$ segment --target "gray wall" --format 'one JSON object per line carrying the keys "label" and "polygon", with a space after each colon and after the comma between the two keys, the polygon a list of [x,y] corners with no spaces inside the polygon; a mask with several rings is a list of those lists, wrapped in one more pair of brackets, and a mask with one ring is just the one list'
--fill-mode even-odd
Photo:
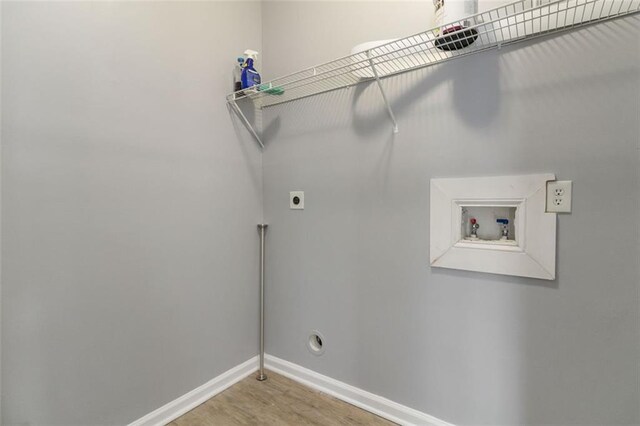
{"label": "gray wall", "polygon": [[[639,424],[638,227],[631,225],[640,200],[638,143],[640,19],[631,17],[385,80],[401,129],[394,138],[375,86],[361,86],[265,111],[264,204],[268,233],[268,352],[449,421],[461,424]],[[2,374],[3,424],[127,424],[257,353],[256,223],[260,221],[262,181],[259,153],[243,128],[230,118],[222,97],[229,89],[229,64],[246,47],[260,47],[260,6],[255,3],[91,3],[3,3],[2,30]],[[559,217],[558,279],[552,282],[432,269],[428,266],[430,177],[550,172],[574,181],[574,213]],[[272,77],[349,53],[354,43],[414,33],[432,25],[431,4],[427,2],[263,2],[264,76]],[[325,335],[327,351],[319,358],[304,348],[308,331],[317,328]],[[289,190],[306,190],[305,211],[288,210]]]}
{"label": "gray wall", "polygon": [[[3,6],[1,1],[0,4],[0,188],[1,188],[2,175],[1,171],[2,167],[2,130],[1,132],[2,126],[2,53],[1,49],[2,43],[2,16]],[[0,252],[0,322],[2,317],[2,274],[1,272],[2,268],[1,249]],[[0,423],[2,418],[2,389],[1,368],[0,366]],[[0,324],[0,365],[1,366],[2,344],[2,328]],[[0,189],[0,224],[1,224],[2,208],[1,209],[2,201],[2,194]],[[2,238],[2,228],[0,225],[0,243]]]}
{"label": "gray wall", "polygon": [[230,119],[223,97],[231,89],[230,74],[236,55],[249,46],[261,50],[260,3],[243,2],[68,2],[3,2],[2,31],[2,178],[3,280],[2,315],[2,424],[61,425],[126,424],[257,354],[257,225],[261,217],[260,153],[244,130]]}
{"label": "gray wall", "polygon": [[[268,307],[267,352],[456,424],[640,424],[639,398],[638,226],[634,225],[640,200],[638,102],[640,94],[640,18],[635,16],[467,58],[385,80],[401,131],[395,138],[375,85],[364,85],[268,109],[263,120],[268,131],[264,156],[265,220],[268,224]],[[429,268],[429,179],[438,177],[522,174],[548,172],[574,181],[574,213],[558,217],[558,279],[553,282]],[[346,54],[355,43],[414,32],[429,26],[429,18],[418,28],[417,13],[430,5],[411,3],[265,2],[262,41],[267,50],[265,74],[273,76]],[[318,329],[325,335],[326,353],[319,358],[309,353],[304,346],[310,329]],[[288,191],[305,190],[305,211],[288,210]]]}

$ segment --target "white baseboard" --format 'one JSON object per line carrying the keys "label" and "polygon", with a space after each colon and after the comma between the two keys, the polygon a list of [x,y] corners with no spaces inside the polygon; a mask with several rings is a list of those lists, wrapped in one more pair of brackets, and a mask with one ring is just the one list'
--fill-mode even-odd
{"label": "white baseboard", "polygon": [[[291,379],[396,423],[403,425],[447,426],[453,425],[437,418],[397,403],[385,398],[344,383],[282,359],[266,354],[265,363],[266,368]],[[248,376],[257,370],[259,358],[256,356],[218,376],[208,382],[137,420],[129,424],[129,426],[163,426],[184,414]]]}
{"label": "white baseboard", "polygon": [[437,418],[371,393],[323,375],[295,364],[267,354],[265,358],[265,368],[339,399],[391,421],[403,425],[452,426],[453,425]]}
{"label": "white baseboard", "polygon": [[172,421],[243,379],[258,370],[258,355],[216,377],[208,382],[137,420],[129,424],[129,426],[163,426]]}

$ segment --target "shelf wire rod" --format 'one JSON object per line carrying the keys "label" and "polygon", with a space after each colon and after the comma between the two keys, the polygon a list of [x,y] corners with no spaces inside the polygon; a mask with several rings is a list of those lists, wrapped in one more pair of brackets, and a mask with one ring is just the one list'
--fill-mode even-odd
{"label": "shelf wire rod", "polygon": [[[511,26],[509,25],[507,25],[509,35],[509,39],[512,39],[513,37],[512,33],[511,32]],[[499,15],[499,14],[496,10],[496,15],[500,16]],[[491,18],[491,13],[490,15],[490,20]],[[493,12],[492,10],[491,12]]]}
{"label": "shelf wire rod", "polygon": [[[400,58],[402,62],[405,66],[408,65],[410,66],[408,68],[414,67],[418,65],[414,60],[414,58],[410,57],[413,55],[407,55],[403,57],[404,56],[400,55],[397,57]],[[411,43],[405,39],[406,40],[400,40],[401,45],[402,43],[403,48],[406,48],[411,47]],[[388,53],[392,55],[396,55],[399,53],[395,51],[390,51],[390,47],[385,45],[384,49],[386,52],[384,53]],[[409,43],[409,45],[406,44]]]}
{"label": "shelf wire rod", "polygon": [[[342,62],[339,67],[330,69],[316,74],[312,77],[302,77],[285,84],[277,84],[277,80],[274,80],[274,84],[277,86],[287,87],[288,84],[293,84],[299,82],[303,82],[311,78],[323,76],[325,78],[321,79],[336,77],[349,72],[356,71],[368,68],[370,66],[365,65],[368,60],[364,58],[356,62],[348,61]],[[399,51],[417,47],[418,45],[408,47],[397,50]],[[248,95],[247,97],[253,98],[257,96]],[[347,68],[351,68],[345,72],[341,72]],[[416,53],[408,53],[408,55],[414,54]],[[386,61],[391,61],[394,59],[389,59]],[[334,75],[325,75],[332,73]],[[262,93],[258,92],[258,96]],[[352,57],[347,57],[348,59]],[[340,73],[336,72],[340,71]]]}
{"label": "shelf wire rod", "polygon": [[[558,5],[558,8],[556,9],[560,9],[560,8],[558,4],[557,2],[549,3]],[[521,23],[521,21],[520,21],[516,18],[517,23]],[[622,5],[620,5],[619,8],[620,11],[622,9]],[[524,19],[526,20],[522,22],[527,22],[530,20],[528,19]],[[515,6],[512,6],[514,10],[515,12],[516,10]],[[565,11],[565,20],[567,15]],[[526,9],[524,10],[528,11],[531,9]],[[500,19],[505,19],[503,18],[497,18]],[[413,47],[415,46],[411,46],[408,48]],[[584,8],[584,5],[580,5],[583,6]],[[549,7],[548,5],[547,8]],[[575,26],[575,21],[574,24]],[[458,37],[459,39],[459,34]],[[517,28],[516,29],[517,31]]]}
{"label": "shelf wire rod", "polygon": [[[450,56],[443,57],[442,52],[431,47],[429,47],[422,51],[416,53],[410,52],[404,55],[400,55],[396,52],[386,52],[376,57],[376,63],[379,65],[389,62],[394,61],[407,56],[414,56],[419,54],[423,55],[437,51],[440,60],[445,60],[493,47],[487,45],[473,49],[465,49],[465,51],[458,51],[450,52]],[[321,79],[322,80],[337,79],[345,74],[335,74],[338,69],[331,69],[322,74],[334,73]],[[471,38],[472,36],[461,37],[461,34],[451,33],[455,38],[448,42],[441,45],[447,45]],[[345,65],[339,68],[351,67],[351,72],[361,70],[364,68],[359,61],[349,65]],[[287,89],[290,90],[297,89],[309,85],[314,85],[321,80],[314,80],[315,81],[309,81]],[[482,31],[478,34],[481,39],[485,39],[487,34],[497,34],[497,30],[493,29],[492,30]],[[429,40],[397,50],[399,51],[417,47],[420,44],[425,44],[433,39],[427,39]],[[427,61],[419,65],[415,65],[415,69],[421,66],[427,66],[430,62]],[[392,71],[407,71],[413,69],[413,67],[410,67]],[[518,22],[518,26],[530,21],[528,18],[526,21]],[[490,41],[486,44],[495,43],[502,43],[497,41],[493,42]],[[479,28],[487,25],[481,24],[476,27]],[[389,57],[381,61],[379,57]],[[333,89],[337,89],[342,88],[339,86],[334,86]],[[292,82],[304,81],[303,79]],[[505,19],[503,18],[497,18],[496,20]],[[354,82],[349,82],[350,86]],[[392,55],[396,55],[394,58]]]}
{"label": "shelf wire rod", "polygon": [[[294,77],[299,75],[310,70],[312,70],[316,68],[321,68],[326,66],[330,66],[333,63],[338,61],[339,60],[334,60],[334,61],[313,67],[308,68],[304,70],[289,74],[289,75],[281,77],[277,79],[273,81],[281,80],[290,77]],[[346,56],[339,59],[348,59],[355,55],[348,55]],[[425,32],[421,32],[414,35],[415,36],[420,36]],[[386,44],[388,45],[392,44],[395,42],[390,42]],[[413,37],[414,36],[410,36],[405,38],[406,39]],[[566,1],[564,0],[554,0],[557,1]]]}
{"label": "shelf wire rod", "polygon": [[[341,86],[331,86],[321,91],[317,92],[312,91],[303,95],[295,96],[288,99],[269,98],[273,101],[263,106],[272,106],[320,94],[332,91],[353,86],[366,81],[372,80],[374,78],[361,78],[363,79],[358,79],[348,84]],[[457,58],[463,56],[465,56],[495,48],[494,44],[489,46],[484,46],[481,48],[461,53],[455,56],[448,56],[438,62],[439,63],[443,63]],[[384,78],[413,70],[411,69],[402,69],[383,76],[386,77]],[[296,89],[314,83],[306,83],[293,89]],[[430,64],[426,64],[419,67],[427,66]],[[292,89],[288,89],[286,90],[291,91]]]}
{"label": "shelf wire rod", "polygon": [[[315,75],[314,77],[318,77],[325,74],[332,74],[324,76],[322,79],[311,81],[304,81],[312,78],[301,78],[288,83],[283,86],[290,90],[312,84],[321,80],[336,78],[348,73],[369,68],[368,63],[366,66],[362,63],[369,60],[363,59],[356,62],[347,63],[336,68],[331,69]],[[424,50],[415,52],[409,52],[403,55],[398,54],[401,51],[419,48],[420,45],[434,41],[430,38],[425,41],[409,46],[398,49],[394,52],[385,53],[379,56],[384,56],[399,55],[395,58],[391,57],[382,61],[378,61],[378,65],[389,62],[395,61],[399,58],[403,58],[411,55],[422,54],[427,50],[431,51],[434,47],[428,47]],[[253,99],[266,96],[263,92],[256,92],[245,96]],[[472,36],[461,38],[460,34],[452,33],[450,35],[455,35],[457,39],[443,44],[446,45],[454,43],[461,39],[466,39]],[[297,86],[288,87],[287,84],[294,84],[299,82],[305,82]],[[336,71],[341,71],[346,68],[352,68],[344,73],[337,74]],[[415,67],[415,68],[430,64],[426,62]],[[404,68],[397,71],[406,71],[412,68]],[[439,56],[442,58],[442,53],[438,51]],[[336,89],[341,87],[333,87]],[[374,50],[379,48],[374,48]]]}
{"label": "shelf wire rod", "polygon": [[599,16],[602,16],[602,12],[604,11],[605,2],[603,1],[600,8]]}
{"label": "shelf wire rod", "polygon": [[[334,73],[330,75],[326,75],[319,79],[308,81],[311,78],[303,78],[294,81],[288,84],[301,83],[300,85],[290,87],[286,85],[282,85],[288,90],[291,90],[303,87],[334,78],[338,78],[342,76],[366,69],[371,67],[368,63],[366,66],[360,63],[366,60],[355,62],[321,73],[323,74]],[[410,52],[396,58],[390,57],[381,61],[379,58],[389,56],[397,53],[386,53],[377,57],[377,64],[379,65],[391,62],[396,61],[400,58],[411,55],[424,54],[426,50],[432,51],[434,47],[429,47],[425,50],[414,52]],[[427,65],[431,62],[426,62],[411,68],[402,68],[397,70],[393,70],[394,72],[402,72]],[[417,47],[419,44],[423,44],[434,41],[431,39],[406,48],[398,49],[399,51]],[[451,44],[459,40],[470,38],[471,36],[462,38],[457,34],[457,39],[443,44],[444,45]],[[347,71],[339,74],[335,72],[345,68],[351,68]],[[365,79],[359,79],[355,82],[366,81],[366,77]],[[457,52],[456,56],[463,54]],[[450,58],[445,56],[442,60]],[[257,97],[255,96],[248,95],[252,98]],[[441,58],[442,58],[442,54],[438,52]],[[335,90],[341,87],[334,87]],[[259,91],[258,96],[262,93]]]}
{"label": "shelf wire rod", "polygon": [[[567,4],[565,0],[555,0],[541,7],[529,8],[524,6],[525,2],[509,5],[513,13],[504,15],[496,10],[477,15],[473,18],[477,24],[472,26],[480,30],[479,39],[485,43],[446,55],[434,48],[432,31],[422,33],[392,42],[370,50],[374,52],[381,51],[381,55],[376,55],[376,62],[385,77],[392,74],[430,65],[442,61],[481,51],[499,44],[510,44],[518,41],[522,38],[534,37],[557,31],[564,30],[611,18],[615,6],[609,1],[609,11],[605,16],[601,16],[607,2],[601,0],[589,1],[579,4]],[[288,77],[274,80],[272,87],[280,85],[283,80],[287,82],[282,86],[288,91],[302,92],[304,97],[314,94],[311,88],[320,88],[323,92],[353,85],[370,78],[358,79],[353,73],[363,68],[361,64],[364,60],[361,55],[356,54],[315,67],[316,74],[315,78],[304,77],[300,78],[304,71],[292,74]],[[252,99],[265,98],[268,106],[299,98],[299,96],[286,95],[279,99],[270,97],[265,93],[256,92],[246,95]],[[619,2],[615,15],[632,12],[634,1],[628,1],[629,7],[624,0]],[[583,21],[589,4],[591,18],[595,12],[600,1],[600,12],[595,20]],[[461,34],[453,34],[452,43],[465,39]],[[551,26],[551,14],[555,14],[556,26]],[[565,22],[562,28],[558,26],[558,17]],[[569,9],[574,13],[568,25]],[[517,39],[513,39],[512,27],[516,31]],[[545,17],[548,28],[542,28]],[[535,22],[540,23],[540,28],[535,28]],[[497,40],[490,40],[490,33]],[[396,51],[389,52],[395,45]],[[325,73],[325,78],[317,78]],[[524,34],[520,34],[520,30],[524,30]],[[509,9],[499,9],[504,12]],[[407,68],[407,62],[412,63]],[[417,37],[421,41],[416,43]]]}
{"label": "shelf wire rod", "polygon": [[377,71],[371,55],[371,50],[367,50],[367,56],[369,57],[369,61],[376,81],[380,90],[383,99],[388,113],[392,121],[393,125],[393,133],[398,133],[398,127],[396,119],[388,101],[386,94],[382,85]]}
{"label": "shelf wire rod", "polygon": [[591,6],[591,12],[588,19],[590,22],[593,18],[593,15],[595,11],[596,7],[596,4],[593,4],[592,8]]}
{"label": "shelf wire rod", "polygon": [[[509,15],[504,17],[500,17],[481,24],[462,29],[449,33],[450,35],[459,37],[461,33],[463,33],[469,29],[472,29],[489,25],[504,19],[508,19]],[[355,65],[365,61],[367,59],[363,59],[356,62],[348,63],[337,68],[330,68],[329,70],[318,73],[314,73],[314,77],[319,76],[323,74],[340,70],[351,65]],[[371,49],[369,50],[375,50],[393,45],[413,37],[421,35],[424,33],[418,33],[418,34],[384,44]],[[539,9],[536,5],[529,8],[523,8],[522,12],[517,12],[514,4],[512,6],[515,14],[524,14]],[[429,38],[426,42],[423,42],[396,50],[396,52],[417,47],[422,44],[435,40],[435,36],[433,39]],[[327,66],[339,62],[344,63],[343,60],[351,58],[356,55],[351,55],[325,64]],[[548,4],[554,4],[566,1],[567,0],[554,0]],[[294,83],[299,81],[302,79],[298,79],[286,84]],[[516,15],[516,25],[521,24],[525,21],[519,23]],[[452,44],[454,42],[449,42],[442,45]],[[315,72],[315,68],[321,68],[319,66],[312,68]],[[289,75],[294,76],[301,72]]]}
{"label": "shelf wire rod", "polygon": [[253,127],[248,120],[245,115],[241,110],[235,100],[228,102],[231,104],[232,108],[239,117],[245,126],[253,136],[263,150],[264,149],[264,145],[261,139],[256,132]]}
{"label": "shelf wire rod", "polygon": [[[369,68],[369,64],[365,67],[362,63],[366,60],[359,60],[359,61],[344,65],[340,67],[329,70],[317,75],[334,73],[330,75],[327,75],[320,79],[312,81],[304,81],[310,78],[303,78],[291,82],[290,84],[301,82],[301,85],[290,87],[283,85],[289,90],[309,85],[320,81],[339,77],[345,74]],[[435,39],[426,39],[428,40],[410,46],[399,49],[395,52],[384,53],[376,58],[389,57],[383,60],[377,60],[377,65],[382,65],[391,62],[396,61],[400,58],[422,54],[429,52],[437,52],[442,61],[451,57],[443,56],[441,52],[436,50],[432,47],[428,47],[423,50],[415,52],[411,52],[401,55],[398,52],[413,48],[416,49],[422,44],[427,44]],[[456,39],[441,45],[447,45],[452,44],[460,40],[471,38],[472,36],[460,37],[460,34],[451,33]],[[405,71],[427,65],[431,62],[427,61],[413,67],[398,69],[393,72]],[[340,74],[335,73],[345,68],[350,68],[350,70]],[[461,52],[459,53],[451,53],[452,56],[458,56],[464,54]],[[260,97],[260,92],[255,96],[249,95],[250,98]],[[397,55],[395,58],[391,55]],[[336,89],[341,87],[333,87]]]}

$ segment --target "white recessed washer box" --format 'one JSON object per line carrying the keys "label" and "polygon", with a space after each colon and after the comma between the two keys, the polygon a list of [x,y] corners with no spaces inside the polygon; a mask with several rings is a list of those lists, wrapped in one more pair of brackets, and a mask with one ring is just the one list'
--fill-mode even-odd
{"label": "white recessed washer box", "polygon": [[[551,280],[555,279],[556,239],[556,213],[546,213],[546,182],[555,180],[555,174],[464,178],[443,178],[431,180],[430,249],[430,262],[432,267],[438,267],[535,278]],[[480,226],[476,230],[477,237],[471,234],[471,221],[476,216],[483,218],[476,221]],[[495,221],[508,219],[506,236],[501,234],[502,224]]]}

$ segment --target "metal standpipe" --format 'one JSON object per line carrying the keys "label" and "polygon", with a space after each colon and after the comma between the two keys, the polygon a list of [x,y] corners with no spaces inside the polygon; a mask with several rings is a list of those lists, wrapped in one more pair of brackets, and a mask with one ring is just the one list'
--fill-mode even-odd
{"label": "metal standpipe", "polygon": [[265,319],[264,310],[264,303],[265,261],[265,235],[268,224],[258,224],[258,228],[260,232],[260,356],[259,371],[256,378],[259,382],[268,379],[264,371],[264,357],[265,353],[264,338],[264,317]]}

